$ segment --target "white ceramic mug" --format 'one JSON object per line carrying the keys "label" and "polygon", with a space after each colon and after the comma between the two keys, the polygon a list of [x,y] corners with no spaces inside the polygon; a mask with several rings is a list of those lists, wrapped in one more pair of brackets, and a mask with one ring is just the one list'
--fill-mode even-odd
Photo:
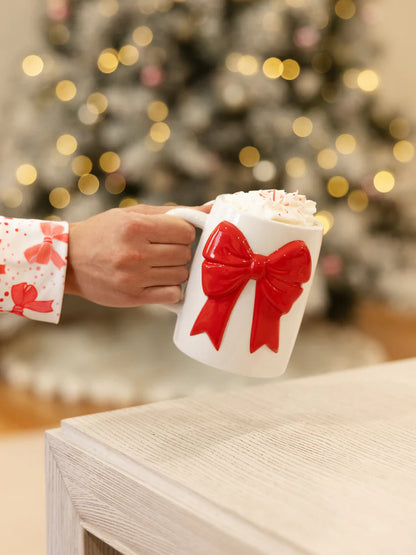
{"label": "white ceramic mug", "polygon": [[224,200],[224,195],[220,195],[215,201],[209,214],[190,208],[174,208],[168,213],[182,218],[203,230],[192,263],[183,301],[169,307],[178,314],[174,335],[174,342],[181,351],[193,358],[208,365],[238,374],[255,377],[271,377],[280,375],[285,372],[300,326],[318,258],[322,240],[323,230],[321,225],[305,226],[264,219],[244,212]]}

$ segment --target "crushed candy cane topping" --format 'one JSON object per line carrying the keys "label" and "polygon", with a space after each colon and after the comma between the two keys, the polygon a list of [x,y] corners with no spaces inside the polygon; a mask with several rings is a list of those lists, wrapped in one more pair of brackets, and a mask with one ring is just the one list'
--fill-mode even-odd
{"label": "crushed candy cane topping", "polygon": [[318,221],[314,216],[316,209],[316,202],[307,199],[305,195],[295,193],[288,193],[283,190],[269,189],[271,190],[254,190],[246,192],[241,191],[233,194],[226,194],[222,196],[223,200],[231,204],[240,210],[263,219],[278,221],[291,224],[300,225],[313,226],[320,225]]}

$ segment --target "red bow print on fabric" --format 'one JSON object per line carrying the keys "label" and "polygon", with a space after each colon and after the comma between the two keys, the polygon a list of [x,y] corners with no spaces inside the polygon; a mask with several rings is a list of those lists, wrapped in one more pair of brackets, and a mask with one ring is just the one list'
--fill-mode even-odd
{"label": "red bow print on fabric", "polygon": [[28,309],[42,313],[48,313],[53,311],[52,305],[53,301],[38,301],[36,300],[38,293],[37,289],[32,285],[25,282],[15,285],[11,289],[11,296],[14,303],[14,307],[10,312],[24,317],[23,310]]}
{"label": "red bow print on fabric", "polygon": [[250,354],[265,345],[277,354],[279,346],[279,328],[281,316],[289,312],[293,304],[303,292],[301,284],[307,282],[311,275],[311,256],[305,243],[300,240],[289,242],[268,256],[253,253],[243,233],[230,222],[223,221],[215,229],[210,236],[203,251],[204,261],[202,265],[202,284],[204,292],[208,298],[197,318],[191,331],[191,336],[206,332],[217,351],[219,350],[229,318],[237,300],[250,279],[257,280],[250,343]]}
{"label": "red bow print on fabric", "polygon": [[68,233],[64,233],[64,227],[58,224],[54,224],[47,222],[42,222],[40,225],[42,232],[45,236],[42,243],[30,247],[23,252],[27,261],[31,263],[48,264],[50,260],[59,269],[65,266],[65,262],[59,254],[53,247],[53,239],[67,243],[68,241]]}

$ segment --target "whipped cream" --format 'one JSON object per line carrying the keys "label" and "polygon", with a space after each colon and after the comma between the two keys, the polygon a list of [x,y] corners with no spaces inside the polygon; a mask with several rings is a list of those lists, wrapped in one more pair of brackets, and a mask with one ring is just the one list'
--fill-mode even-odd
{"label": "whipped cream", "polygon": [[306,199],[306,196],[296,193],[287,193],[283,190],[269,189],[271,190],[254,190],[246,192],[241,191],[233,194],[228,194],[222,195],[223,200],[231,204],[239,210],[264,219],[299,225],[312,226],[319,225],[318,221],[314,216],[316,209],[316,202]]}

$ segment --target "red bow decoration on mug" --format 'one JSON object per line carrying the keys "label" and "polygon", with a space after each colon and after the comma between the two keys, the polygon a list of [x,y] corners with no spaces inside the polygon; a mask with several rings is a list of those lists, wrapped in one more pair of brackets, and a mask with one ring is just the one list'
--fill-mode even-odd
{"label": "red bow decoration on mug", "polygon": [[293,304],[303,292],[301,284],[307,282],[311,275],[311,256],[305,243],[300,240],[289,242],[268,256],[253,253],[243,233],[232,223],[223,220],[215,229],[210,236],[203,250],[204,261],[202,265],[202,287],[208,298],[197,318],[191,331],[191,336],[206,332],[215,348],[219,350],[229,318],[237,300],[250,279],[257,280],[250,343],[250,354],[265,345],[277,354],[279,346],[279,326],[281,316],[289,312]]}
{"label": "red bow decoration on mug", "polygon": [[11,296],[14,303],[14,307],[10,312],[23,316],[23,309],[29,309],[37,312],[48,313],[53,311],[52,305],[53,301],[37,301],[36,299],[38,294],[37,289],[32,285],[25,282],[15,285],[11,289]]}
{"label": "red bow decoration on mug", "polygon": [[31,263],[47,264],[51,259],[56,268],[61,269],[65,264],[65,262],[59,254],[53,247],[53,240],[58,240],[67,243],[68,241],[68,233],[64,233],[64,227],[61,225],[44,222],[40,224],[42,232],[45,236],[42,243],[30,247],[23,252],[27,261]]}

